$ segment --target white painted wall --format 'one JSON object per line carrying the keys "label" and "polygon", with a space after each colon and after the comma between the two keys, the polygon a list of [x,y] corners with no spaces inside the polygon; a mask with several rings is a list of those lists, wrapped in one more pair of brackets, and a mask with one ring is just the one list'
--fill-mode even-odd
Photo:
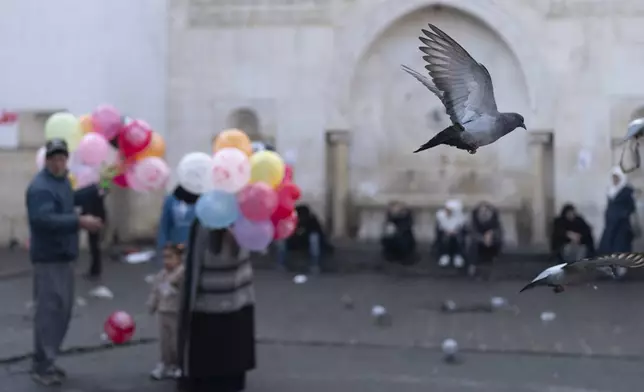
{"label": "white painted wall", "polygon": [[65,109],[81,114],[102,103],[111,103],[130,115],[146,119],[158,132],[165,133],[166,24],[166,0],[2,0],[0,7],[0,108],[25,109]]}

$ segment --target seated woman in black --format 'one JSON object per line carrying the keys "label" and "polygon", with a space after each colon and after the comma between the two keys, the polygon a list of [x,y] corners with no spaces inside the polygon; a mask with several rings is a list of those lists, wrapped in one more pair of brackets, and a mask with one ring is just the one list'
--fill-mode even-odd
{"label": "seated woman in black", "polygon": [[576,211],[575,207],[571,204],[565,204],[562,209],[560,215],[554,221],[551,242],[551,251],[558,257],[565,261],[571,261],[594,255],[595,251],[594,241],[592,235],[592,229],[588,224]]}
{"label": "seated woman in black", "polygon": [[405,264],[411,263],[416,249],[416,243],[413,231],[413,217],[411,211],[402,203],[395,201],[390,204],[388,209],[381,242],[383,255],[387,261]]}
{"label": "seated woman in black", "polygon": [[503,240],[503,232],[498,211],[493,205],[487,202],[481,202],[472,212],[470,228],[471,243],[469,274],[473,276],[476,272],[476,266],[480,264],[491,264],[501,251]]}

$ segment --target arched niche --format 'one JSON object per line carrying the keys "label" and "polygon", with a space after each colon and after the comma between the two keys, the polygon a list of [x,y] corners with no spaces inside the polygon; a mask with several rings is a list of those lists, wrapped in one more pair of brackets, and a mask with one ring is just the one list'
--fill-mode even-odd
{"label": "arched niche", "polygon": [[241,108],[233,111],[229,116],[227,122],[228,128],[234,128],[242,130],[254,141],[263,141],[263,140],[259,118],[254,110],[247,108]]}
{"label": "arched niche", "polygon": [[478,19],[454,8],[443,6],[432,6],[417,10],[396,20],[375,39],[358,62],[350,86],[349,127],[352,131],[351,171],[353,191],[360,193],[360,189],[368,185],[386,193],[432,193],[512,196],[528,192],[530,172],[527,131],[519,129],[493,145],[481,148],[475,155],[448,147],[440,147],[418,154],[411,153],[450,123],[439,100],[419,82],[401,70],[400,65],[405,64],[425,73],[418,37],[421,30],[430,22],[436,24],[462,44],[476,60],[486,65],[493,78],[498,107],[501,111],[530,112],[530,99],[522,70],[512,51],[496,32]]}

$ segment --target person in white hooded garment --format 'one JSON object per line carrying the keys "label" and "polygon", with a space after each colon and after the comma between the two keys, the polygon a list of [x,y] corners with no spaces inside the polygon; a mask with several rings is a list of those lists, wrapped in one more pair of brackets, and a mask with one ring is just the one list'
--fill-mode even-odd
{"label": "person in white hooded garment", "polygon": [[467,218],[463,212],[463,208],[462,204],[459,200],[453,199],[446,202],[445,207],[439,210],[436,215],[436,241],[435,245],[438,255],[438,263],[440,267],[446,267],[451,264],[457,268],[461,268],[465,266],[465,260],[464,260]]}
{"label": "person in white hooded garment", "polygon": [[[627,177],[619,167],[614,167],[611,172],[611,184],[608,189],[607,194],[607,204],[604,217],[604,228],[598,251],[598,255],[620,252],[631,252],[633,239],[637,236],[638,224],[635,213],[636,206],[633,194],[634,190],[628,183]],[[625,269],[618,269],[618,274],[623,276]]]}

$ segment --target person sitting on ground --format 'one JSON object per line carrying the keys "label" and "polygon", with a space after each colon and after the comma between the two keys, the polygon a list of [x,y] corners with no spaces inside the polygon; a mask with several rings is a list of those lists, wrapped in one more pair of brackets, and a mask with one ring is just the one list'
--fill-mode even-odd
{"label": "person sitting on ground", "polygon": [[491,203],[483,201],[476,206],[472,212],[470,226],[471,250],[469,255],[470,259],[469,274],[472,275],[476,274],[476,269],[478,265],[485,264],[491,264],[501,251],[503,239],[503,232],[498,211]]}
{"label": "person sitting on ground", "polygon": [[410,262],[415,252],[416,246],[416,241],[413,232],[413,217],[410,209],[406,207],[403,203],[396,201],[392,201],[389,206],[383,232],[381,239],[382,250],[384,258],[388,261],[406,264]]}
{"label": "person sitting on ground", "polygon": [[311,273],[316,274],[320,272],[320,263],[323,252],[333,250],[327,240],[319,220],[315,214],[307,204],[300,204],[295,208],[298,218],[297,226],[292,236],[285,240],[277,241],[278,261],[281,268],[286,270],[286,260],[288,251],[306,251],[310,258]]}
{"label": "person sitting on ground", "polygon": [[438,261],[439,267],[448,267],[452,262],[455,268],[462,268],[465,264],[464,256],[466,229],[466,219],[463,210],[462,203],[458,200],[453,199],[446,202],[445,208],[439,210],[436,215],[436,241],[435,246],[439,256]]}
{"label": "person sitting on ground", "polygon": [[564,205],[559,216],[554,220],[551,241],[551,249],[553,254],[565,261],[571,261],[578,260],[585,257],[590,257],[594,255],[595,249],[591,226],[578,214],[575,207],[569,203]]}

